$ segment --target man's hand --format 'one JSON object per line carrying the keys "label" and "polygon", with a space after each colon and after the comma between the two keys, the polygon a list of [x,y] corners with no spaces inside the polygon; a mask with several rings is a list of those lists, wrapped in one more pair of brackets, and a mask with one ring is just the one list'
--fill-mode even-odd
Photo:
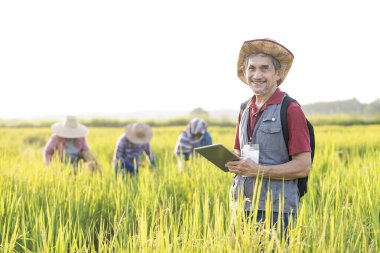
{"label": "man's hand", "polygon": [[251,177],[255,177],[259,175],[262,171],[259,164],[255,163],[254,161],[249,158],[244,158],[238,161],[231,161],[226,163],[225,165],[229,170],[229,172],[244,176]]}
{"label": "man's hand", "polygon": [[233,173],[244,176],[253,177],[261,176],[277,180],[291,180],[306,177],[309,173],[311,166],[311,156],[310,152],[304,152],[292,156],[292,160],[282,164],[272,165],[261,165],[256,163],[248,158],[244,158],[239,161],[235,161],[226,163],[225,165],[231,173]]}

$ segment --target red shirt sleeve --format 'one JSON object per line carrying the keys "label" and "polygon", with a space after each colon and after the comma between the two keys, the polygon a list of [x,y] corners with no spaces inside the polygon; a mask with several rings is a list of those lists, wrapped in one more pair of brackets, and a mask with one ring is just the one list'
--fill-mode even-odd
{"label": "red shirt sleeve", "polygon": [[311,152],[310,143],[310,138],[305,116],[300,106],[296,102],[292,102],[289,106],[287,110],[287,117],[289,133],[289,144],[288,142],[289,155],[292,156],[304,152]]}
{"label": "red shirt sleeve", "polygon": [[239,114],[236,126],[235,136],[234,149],[239,150],[240,150],[240,146],[239,133],[239,128],[241,117],[241,113],[239,113]]}

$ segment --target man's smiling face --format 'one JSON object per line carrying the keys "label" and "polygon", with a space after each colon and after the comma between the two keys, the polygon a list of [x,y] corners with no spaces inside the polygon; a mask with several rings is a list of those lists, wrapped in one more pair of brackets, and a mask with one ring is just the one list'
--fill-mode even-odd
{"label": "man's smiling face", "polygon": [[259,54],[253,55],[248,58],[245,70],[246,83],[248,84],[256,95],[265,95],[273,91],[277,88],[277,82],[280,78],[280,70],[276,70],[274,66],[270,57]]}

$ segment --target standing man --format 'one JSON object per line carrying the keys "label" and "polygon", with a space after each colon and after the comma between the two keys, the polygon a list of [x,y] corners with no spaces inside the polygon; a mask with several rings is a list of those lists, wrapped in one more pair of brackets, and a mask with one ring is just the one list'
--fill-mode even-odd
{"label": "standing man", "polygon": [[[287,121],[289,132],[289,142],[287,147],[283,136],[280,111],[285,93],[278,87],[284,80],[292,64],[294,57],[292,53],[282,45],[270,39],[258,39],[244,42],[240,51],[237,68],[240,80],[249,86],[254,94],[240,114],[237,125],[234,148],[239,156],[243,150],[249,152],[249,147],[254,144],[259,144],[259,159],[258,164],[248,157],[238,161],[228,162],[226,165],[235,176],[230,191],[232,207],[236,205],[240,193],[247,200],[244,204],[244,210],[247,217],[252,214],[256,204],[252,202],[253,199],[258,201],[257,221],[263,221],[267,217],[271,216],[275,225],[282,218],[284,228],[288,227],[289,215],[295,217],[300,200],[297,183],[298,178],[302,178],[308,176],[311,166],[311,156],[310,139],[305,116],[299,105],[295,102],[291,103],[287,109]],[[253,196],[255,185],[262,177],[262,182],[256,192],[257,196]],[[269,204],[272,208],[266,209],[267,200]]]}

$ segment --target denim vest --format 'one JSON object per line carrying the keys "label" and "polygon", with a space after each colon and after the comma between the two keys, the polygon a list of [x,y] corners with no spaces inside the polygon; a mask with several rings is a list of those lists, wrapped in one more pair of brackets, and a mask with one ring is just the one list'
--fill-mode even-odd
{"label": "denim vest", "polygon": [[[263,178],[261,187],[256,190],[261,196],[253,196],[253,192],[255,188],[255,184],[260,182],[260,178],[250,177],[246,177],[235,175],[230,191],[230,195],[231,205],[233,206],[237,200],[240,192],[247,201],[244,204],[244,211],[251,211],[254,207],[251,208],[252,200],[258,201],[258,210],[265,211],[265,203],[269,194],[273,204],[272,209],[275,213],[279,211],[279,203],[282,198],[281,204],[284,213],[296,212],[299,204],[299,195],[297,183],[297,179],[293,180],[278,180]],[[252,143],[259,144],[259,163],[265,165],[275,165],[285,163],[289,161],[288,151],[284,140],[281,123],[280,111],[282,103],[278,104],[268,105],[256,124],[253,134]],[[241,146],[245,145],[244,140],[240,139]]]}

